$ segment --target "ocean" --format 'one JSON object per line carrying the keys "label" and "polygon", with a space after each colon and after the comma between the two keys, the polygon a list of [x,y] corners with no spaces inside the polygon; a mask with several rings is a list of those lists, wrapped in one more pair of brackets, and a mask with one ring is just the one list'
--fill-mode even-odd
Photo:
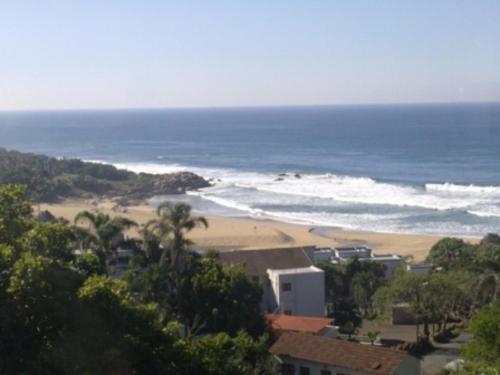
{"label": "ocean", "polygon": [[367,231],[477,236],[500,231],[500,103],[477,104],[391,105],[261,108],[81,111],[0,112],[0,147],[45,154],[58,157],[73,157],[112,164],[137,172],[159,173],[188,170],[211,180],[214,186],[182,197],[164,197],[153,199],[152,203],[164,199],[187,200],[197,211],[208,215],[243,216]]}

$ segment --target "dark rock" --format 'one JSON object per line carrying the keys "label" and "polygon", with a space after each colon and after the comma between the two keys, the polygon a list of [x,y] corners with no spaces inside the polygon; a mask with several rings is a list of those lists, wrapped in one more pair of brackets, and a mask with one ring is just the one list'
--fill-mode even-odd
{"label": "dark rock", "polygon": [[167,174],[156,176],[154,185],[154,189],[160,193],[165,194],[170,194],[175,192],[182,193],[191,190],[196,190],[202,188],[209,187],[210,183],[203,178],[193,173],[189,172],[179,172],[177,173]]}
{"label": "dark rock", "polygon": [[191,172],[180,172],[176,173],[159,175],[144,175],[134,186],[123,194],[127,197],[135,199],[140,199],[149,198],[156,195],[183,194],[187,191],[195,190],[211,186],[210,183],[203,178]]}

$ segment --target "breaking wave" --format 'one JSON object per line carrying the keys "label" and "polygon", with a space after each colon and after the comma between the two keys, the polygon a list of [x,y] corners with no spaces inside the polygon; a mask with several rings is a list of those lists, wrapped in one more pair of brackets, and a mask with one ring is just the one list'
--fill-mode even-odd
{"label": "breaking wave", "polygon": [[[473,220],[488,220],[500,218],[500,186],[459,185],[450,183],[429,183],[422,186],[381,181],[367,177],[347,176],[332,174],[297,174],[292,172],[276,174],[240,171],[233,169],[201,168],[174,164],[151,163],[113,163],[116,167],[139,173],[142,172],[156,174],[184,171],[191,171],[211,181],[214,186],[189,194],[253,217],[275,219],[288,222],[317,225],[339,226],[345,228],[378,231],[395,231],[437,233],[441,232],[469,234],[482,226]],[[429,215],[438,215],[442,218],[449,216],[454,218],[460,216],[461,220],[447,218],[445,223],[424,219]]]}
{"label": "breaking wave", "polygon": [[457,193],[462,194],[485,195],[489,195],[500,196],[500,186],[481,186],[470,184],[472,185],[461,185],[449,183],[445,183],[441,184],[426,184],[425,187],[427,191],[434,192]]}

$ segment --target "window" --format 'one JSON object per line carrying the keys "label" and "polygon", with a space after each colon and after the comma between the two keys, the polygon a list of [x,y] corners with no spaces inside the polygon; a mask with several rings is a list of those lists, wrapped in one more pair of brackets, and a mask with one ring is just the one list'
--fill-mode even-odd
{"label": "window", "polygon": [[305,367],[301,366],[300,369],[299,374],[302,375],[310,375],[310,369],[307,367]]}
{"label": "window", "polygon": [[294,375],[295,373],[295,368],[293,365],[289,364],[282,364],[281,368],[282,372],[281,370],[282,375]]}
{"label": "window", "polygon": [[282,284],[282,291],[284,292],[291,291],[292,287],[292,284],[290,282],[286,282]]}

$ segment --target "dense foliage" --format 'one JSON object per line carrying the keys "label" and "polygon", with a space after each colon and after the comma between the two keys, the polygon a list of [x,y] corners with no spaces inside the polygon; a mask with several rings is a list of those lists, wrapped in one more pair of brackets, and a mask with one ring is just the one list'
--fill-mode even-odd
{"label": "dense foliage", "polygon": [[77,159],[58,159],[45,156],[6,150],[0,148],[0,184],[24,184],[27,188],[27,195],[35,201],[53,201],[64,197],[79,196],[90,196],[94,194],[104,194],[112,196],[121,196],[132,199],[140,199],[157,194],[174,194],[187,190],[209,186],[203,178],[187,172],[161,175],[139,174],[117,169],[113,166],[99,163],[84,162]]}
{"label": "dense foliage", "polygon": [[[177,295],[183,288],[169,289],[168,283],[162,293],[166,299],[155,299],[153,294],[148,295],[147,285],[155,284],[155,276],[161,281],[171,275],[168,260],[162,263],[161,256],[142,263],[133,273],[138,279],[141,274],[145,289],[130,293],[131,286],[126,281],[110,278],[93,249],[99,249],[103,244],[99,242],[81,255],[75,252],[79,245],[75,230],[63,222],[39,222],[31,216],[31,208],[25,198],[25,188],[12,185],[0,186],[0,374],[264,374],[273,371],[273,364],[267,351],[268,341],[262,327],[256,327],[255,319],[261,318],[258,312],[259,287],[250,281],[241,270],[222,267],[212,258],[200,260],[183,248],[189,261],[179,279],[180,285],[192,285],[193,291],[189,298],[199,298],[192,307],[187,303],[181,307],[174,305],[185,298]],[[193,320],[193,315],[207,334],[199,336],[193,331],[186,334],[185,323]],[[214,293],[221,292],[221,307],[217,312],[214,304],[202,306],[201,299],[210,297]],[[160,274],[146,272],[154,267],[160,267]],[[162,314],[161,311],[175,311],[175,314]],[[169,249],[162,249],[168,258]],[[149,303],[140,302],[149,298]]]}
{"label": "dense foliage", "polygon": [[500,301],[496,301],[494,305],[483,308],[472,320],[469,325],[469,330],[473,337],[472,341],[467,344],[464,351],[465,357],[474,362],[498,366],[500,369]]}
{"label": "dense foliage", "polygon": [[430,341],[432,323],[438,325],[432,327],[435,334],[443,333],[447,327],[447,322],[451,320],[464,319],[470,317],[474,297],[469,294],[470,286],[470,280],[467,274],[457,272],[422,274],[414,274],[401,270],[390,285],[379,289],[374,295],[373,299],[375,308],[381,316],[389,315],[394,304],[403,304],[415,318],[417,322],[423,324],[422,340]]}
{"label": "dense foliage", "polygon": [[414,274],[401,269],[389,285],[379,288],[374,294],[372,300],[379,317],[388,317],[392,312],[392,307],[397,304],[406,309],[416,320],[417,330],[420,324],[424,328],[419,334],[420,343],[428,343],[433,339],[437,341],[450,339],[456,331],[450,327],[449,322],[462,327],[467,325],[473,337],[472,342],[466,345],[464,355],[467,360],[465,368],[461,373],[466,374],[487,373],[500,363],[495,362],[500,352],[500,336],[498,328],[500,285],[500,237],[495,234],[487,234],[478,244],[472,244],[456,238],[445,238],[437,242],[431,250],[426,261],[435,264],[435,270],[428,274]]}
{"label": "dense foliage", "polygon": [[500,301],[496,301],[494,305],[485,307],[469,322],[469,331],[473,336],[471,341],[465,344],[463,355],[466,361],[462,369],[452,371],[448,370],[444,370],[439,374],[446,375],[482,375],[489,374],[494,375],[500,373]]}
{"label": "dense foliage", "polygon": [[354,259],[340,265],[335,265],[328,262],[322,262],[317,265],[325,271],[325,290],[326,298],[329,308],[329,315],[335,318],[336,324],[340,326],[342,331],[346,333],[354,333],[356,327],[360,326],[363,317],[369,317],[373,315],[372,297],[376,290],[386,284],[385,275],[385,268],[381,264],[368,261],[364,261],[354,258]]}

